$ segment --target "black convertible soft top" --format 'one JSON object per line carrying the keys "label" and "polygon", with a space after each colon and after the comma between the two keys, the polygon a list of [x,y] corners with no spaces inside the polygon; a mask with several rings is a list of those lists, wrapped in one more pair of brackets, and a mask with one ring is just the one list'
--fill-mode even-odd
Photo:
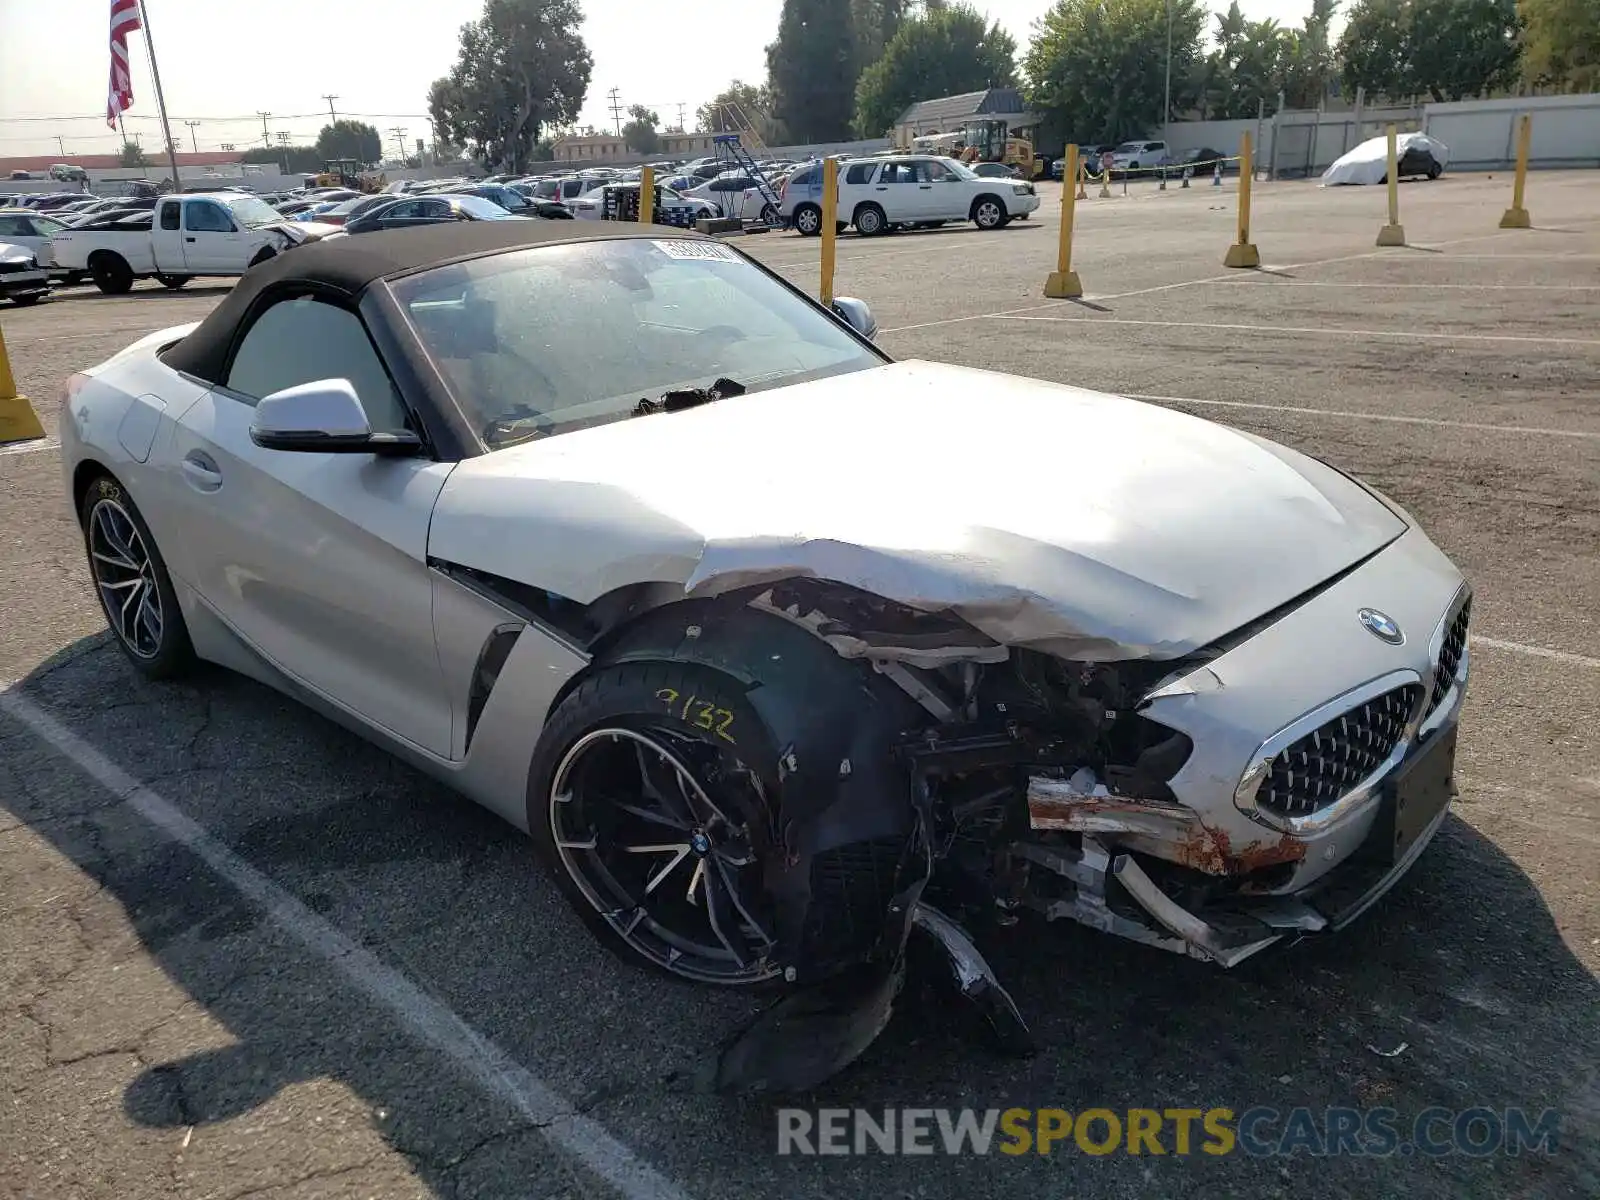
{"label": "black convertible soft top", "polygon": [[611,223],[525,219],[509,221],[446,222],[435,225],[351,235],[299,245],[246,272],[231,292],[188,336],[161,356],[167,365],[213,383],[221,378],[235,334],[262,291],[299,283],[342,295],[354,304],[373,281],[393,278],[448,263],[542,244],[643,237],[704,240],[704,235],[674,227]]}

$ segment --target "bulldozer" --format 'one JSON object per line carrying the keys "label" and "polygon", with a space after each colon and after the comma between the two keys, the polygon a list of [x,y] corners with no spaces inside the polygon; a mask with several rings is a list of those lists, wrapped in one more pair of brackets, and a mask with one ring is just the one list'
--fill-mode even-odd
{"label": "bulldozer", "polygon": [[967,163],[982,162],[997,162],[1019,169],[1025,178],[1036,179],[1044,174],[1045,162],[1036,156],[1033,143],[1026,138],[1013,135],[1004,119],[979,118],[965,123],[961,131],[959,160]]}
{"label": "bulldozer", "polygon": [[361,164],[352,159],[335,159],[324,162],[324,171],[313,177],[309,186],[318,187],[342,187],[367,194],[373,194],[382,191],[387,184],[386,176],[382,173],[374,174],[360,171]]}

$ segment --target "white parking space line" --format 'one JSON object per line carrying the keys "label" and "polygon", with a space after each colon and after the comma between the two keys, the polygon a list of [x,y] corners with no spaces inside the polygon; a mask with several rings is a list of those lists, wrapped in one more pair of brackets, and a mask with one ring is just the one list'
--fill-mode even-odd
{"label": "white parking space line", "polygon": [[556,1145],[632,1200],[689,1200],[685,1192],[570,1104],[498,1046],[484,1038],[452,1011],[295,899],[166,800],[143,785],[31,701],[10,688],[0,693],[0,711],[18,721],[150,823],[168,840],[193,852],[224,880],[258,906],[286,932],[427,1045],[451,1059],[473,1083],[512,1106]]}
{"label": "white parking space line", "polygon": [[42,440],[9,446],[0,446],[0,457],[11,455],[17,455],[55,449],[59,449],[59,441],[54,438],[47,438]]}
{"label": "white parking space line", "polygon": [[1067,323],[1087,323],[1168,328],[1187,328],[1232,331],[1332,336],[1387,338],[1406,340],[1479,341],[1587,346],[1600,346],[1600,339],[1590,339],[1518,335],[1331,328],[1327,327],[1292,327],[1248,324],[1172,321],[1094,316],[1032,316],[998,313],[978,319]]}
{"label": "white parking space line", "polygon": [[1151,402],[1220,407],[1295,414],[1501,433],[1547,436],[1600,441],[1600,432],[1463,421],[1448,419],[1367,412],[1356,410],[1331,410],[1308,407],[1149,394],[1125,393],[1129,398]]}
{"label": "white parking space line", "polygon": [[1564,651],[1492,638],[1474,634],[1469,637],[1470,644],[1545,659],[1570,665],[1600,670],[1600,658]]}
{"label": "white parking space line", "polygon": [[1600,285],[1566,284],[1497,284],[1354,282],[1275,279],[1268,275],[1246,281],[1265,287],[1354,288],[1358,289],[1401,290],[1411,289],[1433,291],[1443,290],[1490,291],[1600,291]]}

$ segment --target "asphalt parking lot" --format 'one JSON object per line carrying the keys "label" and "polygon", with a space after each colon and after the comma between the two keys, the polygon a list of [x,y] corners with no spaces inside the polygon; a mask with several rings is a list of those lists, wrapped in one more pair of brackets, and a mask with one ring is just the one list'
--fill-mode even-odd
{"label": "asphalt parking lot", "polygon": [[[1074,928],[1020,927],[987,950],[1046,1049],[1025,1062],[992,1057],[916,994],[875,1046],[804,1108],[1393,1108],[1404,1124],[1429,1107],[1561,1112],[1555,1154],[1354,1157],[1058,1154],[919,1159],[778,1157],[774,1100],[710,1100],[689,1090],[685,1075],[751,1008],[740,998],[665,984],[620,965],[590,940],[512,830],[273,692],[220,673],[193,685],[142,685],[105,640],[52,446],[0,447],[0,681],[16,681],[0,698],[0,1196],[39,1197],[743,1197],[1572,1197],[1600,1195],[1600,302],[1600,172],[1535,174],[1528,190],[1536,230],[1498,231],[1510,180],[1457,175],[1401,188],[1409,248],[1376,250],[1382,190],[1258,184],[1254,229],[1263,269],[1230,273],[1219,265],[1234,228],[1233,184],[1081,200],[1074,262],[1088,294],[1076,303],[1041,298],[1054,258],[1057,200],[1006,231],[949,230],[840,241],[837,292],[872,304],[887,351],[1128,393],[1274,437],[1368,479],[1410,510],[1474,581],[1474,676],[1460,744],[1458,805],[1445,830],[1401,886],[1345,935],[1255,957],[1229,973]],[[19,385],[52,429],[61,381],[147,331],[199,318],[227,289],[141,287],[120,299],[77,288],[31,310],[0,310]],[[739,244],[814,292],[817,242],[771,233]],[[949,463],[915,463],[921,486],[962,486],[962,430],[951,430]],[[894,453],[887,447],[843,467],[870,471]],[[1072,447],[1064,446],[1060,486],[1072,487]]]}

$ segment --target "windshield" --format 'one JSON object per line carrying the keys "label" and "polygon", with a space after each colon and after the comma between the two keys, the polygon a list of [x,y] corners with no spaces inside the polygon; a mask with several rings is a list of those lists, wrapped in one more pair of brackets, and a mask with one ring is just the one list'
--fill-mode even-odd
{"label": "windshield", "polygon": [[225,202],[237,222],[244,228],[258,228],[282,220],[281,213],[253,195],[228,198]]}
{"label": "windshield", "polygon": [[1141,152],[1142,147],[1142,143],[1129,142],[1118,145],[1113,153],[1122,154],[1129,154]]}
{"label": "windshield", "polygon": [[[537,246],[435,268],[390,285],[461,407],[491,449],[627,417],[642,400],[655,400],[668,391],[708,386],[726,377],[750,392],[880,365],[882,360],[841,325],[721,242],[632,237]],[[717,403],[758,403],[745,395]]]}

